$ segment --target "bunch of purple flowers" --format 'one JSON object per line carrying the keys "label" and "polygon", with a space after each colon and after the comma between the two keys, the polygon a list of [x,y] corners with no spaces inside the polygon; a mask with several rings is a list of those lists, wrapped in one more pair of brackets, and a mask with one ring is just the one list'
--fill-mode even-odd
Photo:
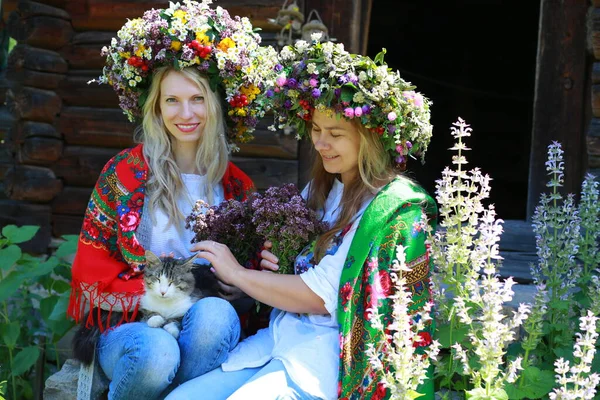
{"label": "bunch of purple flowers", "polygon": [[308,207],[294,184],[287,184],[280,187],[271,187],[263,194],[255,193],[243,202],[228,200],[219,205],[210,207],[200,199],[194,207],[191,215],[187,217],[186,228],[193,230],[196,235],[192,241],[213,240],[227,245],[240,264],[249,267],[256,267],[257,253],[266,239],[272,243],[272,251],[279,259],[279,273],[294,274],[294,259],[300,251],[326,229],[326,225],[318,219],[317,214]]}

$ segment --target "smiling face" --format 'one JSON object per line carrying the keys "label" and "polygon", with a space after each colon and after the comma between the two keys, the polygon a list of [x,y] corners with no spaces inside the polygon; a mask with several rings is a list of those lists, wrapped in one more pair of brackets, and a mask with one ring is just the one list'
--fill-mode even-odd
{"label": "smiling face", "polygon": [[185,147],[190,146],[197,147],[203,134],[206,121],[207,112],[204,99],[205,95],[204,89],[195,82],[180,72],[172,70],[165,75],[160,85],[160,96],[159,101],[160,113],[167,131],[172,135],[174,147]]}
{"label": "smiling face", "polygon": [[312,121],[311,138],[314,145],[315,149],[320,155],[322,159],[324,169],[331,174],[340,174],[342,182],[345,183],[357,176],[358,172],[358,163],[360,144],[360,134],[356,126],[343,118],[337,118],[335,114],[328,115],[327,113],[315,110],[313,114]]}

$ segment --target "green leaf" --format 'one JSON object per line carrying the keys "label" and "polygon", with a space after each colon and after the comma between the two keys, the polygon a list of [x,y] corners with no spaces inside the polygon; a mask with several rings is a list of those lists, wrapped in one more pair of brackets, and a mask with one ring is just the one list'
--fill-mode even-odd
{"label": "green leaf", "polygon": [[0,333],[5,344],[11,349],[15,346],[19,336],[20,332],[20,324],[17,322],[13,322],[11,323],[7,323],[0,325]]}
{"label": "green leaf", "polygon": [[0,301],[3,301],[12,296],[18,290],[20,286],[26,278],[22,272],[18,271],[13,271],[4,279],[0,283]]}
{"label": "green leaf", "polygon": [[22,254],[21,249],[14,244],[0,250],[0,270],[6,270],[14,266],[19,259],[20,259]]}
{"label": "green leaf", "polygon": [[[464,340],[468,332],[468,327],[464,325],[458,328],[454,328],[451,333],[450,324],[440,325],[436,332],[436,336],[442,347],[443,348],[449,348],[456,343],[462,343]],[[452,344],[450,339],[452,332]]]}
{"label": "green leaf", "polygon": [[25,279],[29,279],[34,278],[41,276],[46,275],[52,272],[59,262],[57,258],[53,256],[35,266],[25,271]]}
{"label": "green leaf", "polygon": [[7,238],[10,242],[15,244],[20,243],[26,242],[32,239],[40,228],[39,226],[26,225],[24,226],[18,227],[14,225],[6,225],[2,230],[2,235]]}
{"label": "green leaf", "polygon": [[69,283],[62,280],[55,280],[52,284],[52,290],[57,293],[62,294],[69,291],[71,287]]}
{"label": "green leaf", "polygon": [[353,99],[354,94],[355,92],[356,91],[352,89],[353,88],[345,86],[342,87],[342,89],[340,97],[343,103],[344,102],[350,103]]}
{"label": "green leaf", "polygon": [[57,250],[55,255],[59,258],[63,258],[71,255],[75,253],[77,249],[78,239],[78,235],[64,235],[61,237],[67,241],[60,244]]}
{"label": "green leaf", "polygon": [[519,378],[515,384],[511,384],[513,387],[509,389],[507,384],[507,389],[513,395],[515,391],[519,391],[519,395],[523,394],[522,397],[510,397],[515,399],[526,398],[537,399],[545,397],[553,388],[555,381],[553,371],[545,370],[541,370],[534,366],[529,366],[521,372],[523,380],[522,386]]}
{"label": "green leaf", "polygon": [[570,302],[558,299],[557,299],[550,301],[548,304],[550,308],[557,310],[569,310],[570,308]]}
{"label": "green leaf", "polygon": [[68,306],[70,294],[70,291],[62,293],[59,297],[50,315],[48,316],[48,320],[57,321],[64,321],[66,318],[66,314]]}
{"label": "green leaf", "polygon": [[14,376],[21,375],[29,370],[36,362],[40,354],[40,349],[36,346],[30,346],[25,348],[24,348],[18,353],[16,355],[14,359],[11,374]]}
{"label": "green leaf", "polygon": [[574,361],[573,348],[570,346],[566,347],[555,348],[553,351],[556,357],[556,359],[561,358],[568,361],[572,362]]}
{"label": "green leaf", "polygon": [[375,56],[374,61],[375,63],[382,64],[384,61],[384,57],[387,51],[386,48],[382,48],[381,52],[380,52]]}
{"label": "green leaf", "polygon": [[54,308],[58,301],[59,297],[57,296],[52,296],[44,298],[40,302],[40,312],[43,320],[47,322],[54,309]]}

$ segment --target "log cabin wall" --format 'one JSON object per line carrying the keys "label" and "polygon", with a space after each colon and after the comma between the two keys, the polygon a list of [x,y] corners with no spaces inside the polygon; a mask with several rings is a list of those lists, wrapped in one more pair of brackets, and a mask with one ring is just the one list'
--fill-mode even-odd
{"label": "log cabin wall", "polygon": [[[119,109],[116,95],[108,85],[87,85],[88,81],[100,75],[104,60],[100,55],[101,46],[107,45],[127,19],[141,16],[146,9],[168,7],[168,1],[48,0],[39,1],[4,1],[4,13],[8,15],[8,34],[19,42],[10,55],[6,71],[7,105],[12,121],[6,136],[0,166],[6,197],[0,199],[0,227],[10,223],[41,225],[42,229],[26,249],[35,252],[45,252],[52,237],[78,233],[90,194],[100,171],[108,159],[124,148],[131,146],[134,128]],[[267,117],[258,125],[253,142],[242,146],[239,153],[234,154],[233,161],[252,178],[259,189],[288,182],[299,182],[298,144],[292,135],[274,134],[265,128],[273,122]],[[275,18],[282,5],[280,0],[223,0],[216,4],[228,9],[232,15],[248,16],[254,25],[262,29],[263,44],[275,44],[275,35],[281,27],[268,22],[269,18]],[[303,0],[297,2],[303,11]]]}
{"label": "log cabin wall", "polygon": [[591,106],[591,116],[587,131],[586,141],[587,145],[587,157],[589,172],[600,178],[600,0],[592,0],[592,6],[589,13],[588,24],[588,42],[590,51],[592,55],[591,81],[589,95]]}

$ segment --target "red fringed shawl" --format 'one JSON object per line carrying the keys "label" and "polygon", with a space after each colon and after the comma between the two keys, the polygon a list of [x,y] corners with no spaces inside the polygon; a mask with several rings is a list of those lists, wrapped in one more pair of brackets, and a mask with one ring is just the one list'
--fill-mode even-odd
{"label": "red fringed shawl", "polygon": [[[141,144],[132,148],[124,150],[111,159],[104,167],[93,191],[86,211],[72,270],[71,295],[67,313],[78,322],[89,311],[86,326],[92,325],[96,319],[91,312],[95,306],[106,310],[124,311],[121,322],[133,320],[137,313],[140,296],[144,291],[142,273],[145,262],[145,250],[136,239],[135,233],[141,220],[148,174],[148,167],[143,155],[143,148]],[[225,198],[229,199],[244,200],[249,192],[255,189],[249,177],[230,162],[222,180]]]}

